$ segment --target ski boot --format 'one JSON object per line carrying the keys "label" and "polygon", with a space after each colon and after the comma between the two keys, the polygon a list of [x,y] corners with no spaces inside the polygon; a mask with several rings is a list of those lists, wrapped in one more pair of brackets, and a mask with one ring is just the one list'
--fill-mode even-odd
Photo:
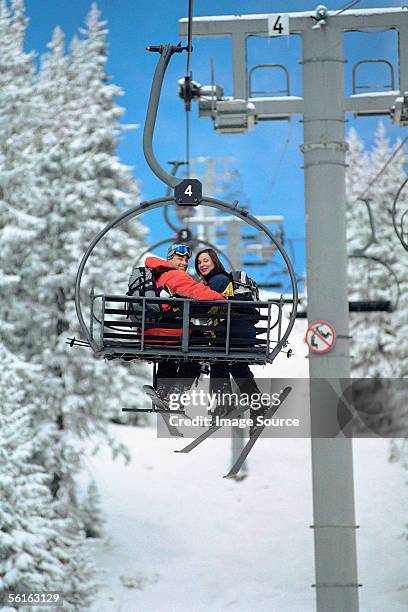
{"label": "ski boot", "polygon": [[[186,387],[183,383],[176,381],[172,384],[168,384],[158,383],[156,390],[152,385],[144,385],[143,388],[144,392],[151,398],[153,402],[162,409],[170,411],[173,409],[170,406],[170,396],[174,394],[179,397],[191,387]],[[178,410],[182,410],[182,406],[179,406]]]}
{"label": "ski boot", "polygon": [[170,410],[168,400],[168,395],[163,387],[158,386],[156,390],[152,385],[143,385],[143,390],[147,396],[151,399],[154,405],[158,408],[162,410]]}

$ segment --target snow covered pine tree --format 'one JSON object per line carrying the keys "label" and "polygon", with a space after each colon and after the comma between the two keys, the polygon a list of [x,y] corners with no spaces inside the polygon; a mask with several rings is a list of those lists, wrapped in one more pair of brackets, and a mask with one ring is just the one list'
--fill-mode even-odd
{"label": "snow covered pine tree", "polygon": [[[39,367],[22,362],[0,344],[0,390],[2,401],[0,405],[0,565],[0,593],[7,591],[63,591],[67,610],[78,610],[77,604],[89,605],[96,585],[93,579],[94,567],[88,560],[81,523],[72,518],[59,516],[54,507],[49,486],[50,477],[35,460],[39,443],[33,423],[36,416],[31,398],[33,387],[37,389],[41,371]],[[51,444],[53,431],[49,430],[47,439],[44,430],[41,442]]]}
{"label": "snow covered pine tree", "polygon": [[[406,430],[406,410],[401,395],[401,387],[392,381],[407,376],[406,366],[408,355],[408,308],[406,266],[406,257],[393,228],[391,216],[391,209],[395,195],[406,176],[404,169],[406,155],[402,146],[388,165],[386,165],[398,143],[391,148],[384,126],[381,122],[376,132],[374,146],[371,152],[364,152],[363,145],[355,130],[350,130],[349,142],[347,181],[348,242],[349,255],[361,253],[378,258],[392,268],[399,280],[398,288],[387,267],[363,258],[351,258],[349,266],[349,296],[351,300],[390,300],[394,305],[400,292],[398,307],[394,312],[355,313],[350,315],[353,360],[352,373],[354,378],[378,379],[376,383],[370,383],[371,396],[365,393],[360,405],[365,422],[373,425],[381,435],[398,435]],[[365,250],[371,237],[368,209],[360,197],[368,198],[373,216],[375,231],[375,241]],[[389,401],[381,401],[385,394]],[[407,202],[407,192],[403,196]],[[388,409],[380,408],[386,404]]]}
{"label": "snow covered pine tree", "polygon": [[[143,366],[106,365],[85,351],[68,349],[65,343],[68,329],[74,335],[77,329],[73,299],[74,281],[79,260],[91,238],[104,224],[117,215],[119,206],[137,201],[139,191],[130,169],[122,164],[115,155],[118,133],[127,129],[117,122],[123,113],[113,98],[122,92],[115,86],[108,84],[104,68],[106,61],[106,34],[94,4],[81,37],[73,45],[71,56],[65,54],[63,33],[57,29],[49,46],[51,51],[42,60],[39,75],[35,74],[31,55],[23,52],[27,24],[22,0],[13,0],[10,11],[4,1],[0,7],[0,38],[2,103],[0,110],[0,241],[3,257],[0,279],[0,295],[5,305],[0,326],[1,341],[22,361],[36,368],[36,375],[26,390],[26,403],[32,405],[30,425],[33,433],[33,462],[46,476],[52,498],[51,512],[61,518],[54,526],[65,550],[63,567],[64,592],[74,606],[89,588],[89,562],[84,549],[83,513],[75,479],[81,467],[80,440],[101,434],[109,441],[115,454],[128,452],[110,436],[107,427],[110,416],[122,406],[144,401],[144,396],[137,393],[145,379]],[[131,265],[142,247],[144,230],[140,223],[133,223],[129,230],[125,225],[95,253],[83,284],[86,295],[91,286],[113,292],[123,293]],[[47,565],[50,577],[54,577],[51,566]]]}

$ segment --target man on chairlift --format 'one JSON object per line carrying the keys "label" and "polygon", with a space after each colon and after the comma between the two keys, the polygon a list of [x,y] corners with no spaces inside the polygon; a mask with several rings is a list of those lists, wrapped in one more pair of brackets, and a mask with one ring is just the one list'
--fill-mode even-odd
{"label": "man on chairlift", "polygon": [[[168,250],[166,260],[156,257],[147,257],[144,265],[152,271],[155,281],[156,288],[162,297],[187,297],[199,300],[226,300],[225,296],[194,280],[187,272],[189,260],[192,256],[192,249],[186,244],[173,244]],[[195,362],[176,362],[170,361],[160,361],[157,371],[157,384],[156,393],[165,404],[170,393],[176,393],[180,394],[189,389],[200,374],[200,364]],[[182,337],[182,327],[180,319],[169,305],[160,322],[168,321],[173,324],[177,321],[181,325],[176,328],[149,328],[149,336],[171,336],[177,341]],[[163,340],[163,344],[168,344],[175,341]],[[145,385],[145,391],[149,393],[149,386]]]}

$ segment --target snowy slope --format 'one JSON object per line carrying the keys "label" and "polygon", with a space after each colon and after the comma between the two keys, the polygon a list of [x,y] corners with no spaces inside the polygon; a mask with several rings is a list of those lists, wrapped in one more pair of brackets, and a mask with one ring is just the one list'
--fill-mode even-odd
{"label": "snowy slope", "polygon": [[[286,353],[280,352],[272,364],[265,366],[254,366],[251,368],[256,377],[263,378],[269,377],[294,378],[306,378],[309,376],[307,355],[308,351],[304,338],[306,333],[307,323],[307,319],[297,319],[293,329],[289,337],[289,343],[287,348],[293,351],[292,355],[289,359]],[[284,308],[284,316],[283,331],[287,328],[288,307]]]}
{"label": "snowy slope", "polygon": [[[132,448],[133,462],[127,466],[111,462],[108,453],[93,461],[93,470],[102,493],[104,511],[107,517],[106,540],[92,543],[104,586],[93,609],[97,611],[170,611],[231,609],[243,611],[259,609],[293,611],[314,609],[313,543],[310,462],[310,442],[306,440],[260,440],[250,460],[250,477],[238,483],[221,479],[229,460],[229,443],[221,439],[212,441],[188,456],[173,454],[172,449],[180,447],[180,441],[156,439],[154,428],[138,429],[114,426],[115,433]],[[357,520],[361,527],[358,531],[359,580],[365,585],[361,591],[361,608],[371,612],[400,611],[408,609],[408,545],[400,536],[406,521],[407,492],[401,467],[387,463],[387,440],[359,440],[354,443]]]}
{"label": "snowy slope", "polygon": [[[105,540],[89,542],[101,572],[102,586],[93,610],[100,612],[178,611],[231,610],[246,612],[258,609],[289,612],[314,610],[314,577],[312,517],[312,497],[310,463],[310,439],[260,439],[250,457],[248,478],[240,483],[222,479],[230,460],[230,442],[224,439],[210,440],[188,455],[177,455],[171,451],[184,445],[180,440],[157,439],[155,428],[135,428],[112,425],[112,432],[132,450],[132,462],[125,467],[120,461],[112,462],[108,450],[86,460],[99,485],[106,519]],[[361,609],[369,612],[400,611],[408,609],[408,544],[400,536],[406,522],[407,488],[404,484],[405,475],[401,467],[387,462],[388,440],[357,440],[354,444],[357,523],[362,526],[358,531],[359,580],[364,586],[361,590]],[[292,361],[300,375],[306,376],[303,341],[304,321],[295,330],[296,357]],[[279,356],[280,363],[272,375],[293,376],[293,368],[286,373],[288,359]]]}

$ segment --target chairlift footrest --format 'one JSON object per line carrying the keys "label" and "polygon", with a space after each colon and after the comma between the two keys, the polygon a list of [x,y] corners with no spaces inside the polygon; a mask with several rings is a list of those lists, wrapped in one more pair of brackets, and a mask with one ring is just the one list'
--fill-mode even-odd
{"label": "chairlift footrest", "polygon": [[158,409],[150,408],[122,408],[122,412],[148,413],[172,414],[186,415],[185,411],[180,410],[164,409],[156,408]]}

